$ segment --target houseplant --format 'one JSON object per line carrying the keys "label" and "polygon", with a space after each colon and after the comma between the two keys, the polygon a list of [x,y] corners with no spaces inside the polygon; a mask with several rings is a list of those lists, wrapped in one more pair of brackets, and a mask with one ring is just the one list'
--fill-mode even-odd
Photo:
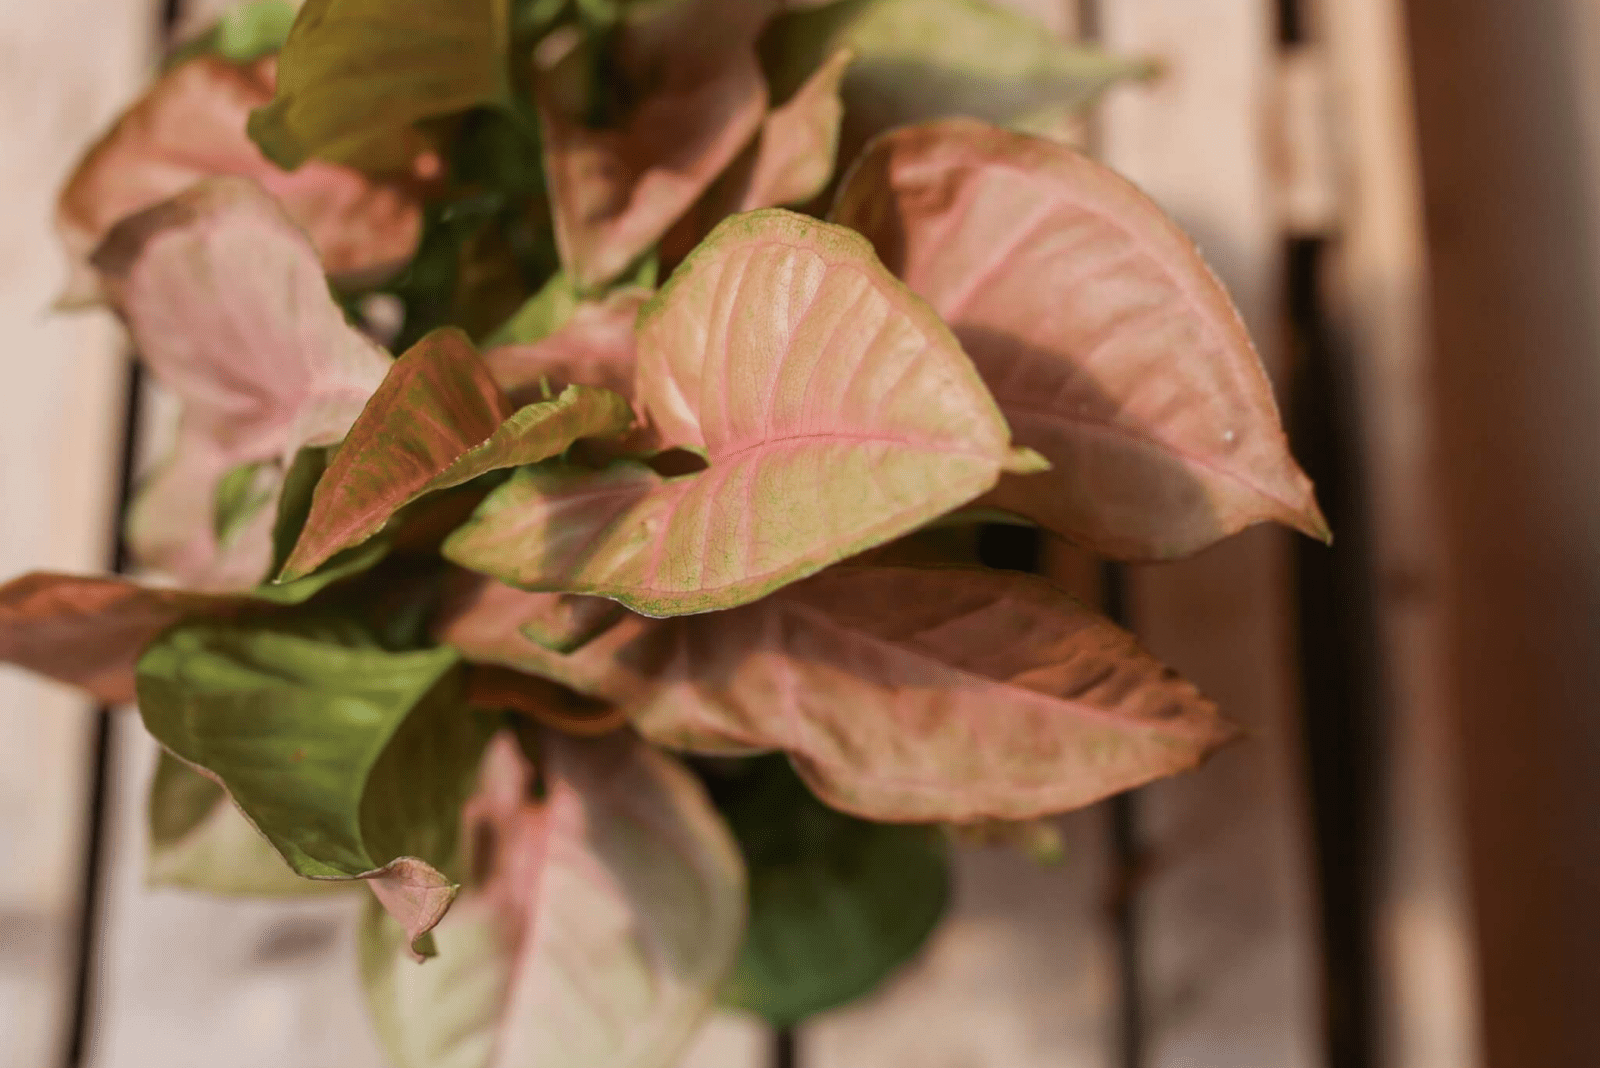
{"label": "houseplant", "polygon": [[1112,625],[1037,578],[975,567],[961,533],[999,515],[1037,524],[1115,559],[1170,558],[1269,518],[1325,535],[1308,483],[1288,455],[1266,379],[1228,297],[1181,233],[1133,187],[1066,147],[1001,125],[1087,98],[1131,65],[1070,51],[976,0],[310,1],[293,20],[253,5],[185,53],[87,156],[62,193],[60,227],[74,270],[67,300],[114,307],[153,375],[184,402],[174,451],[142,486],[127,529],[136,557],[166,583],[32,574],[0,589],[0,656],[138,708],[166,752],[151,791],[154,878],[234,894],[370,887],[360,962],[374,1018],[396,1064],[668,1065],[716,997],[788,1023],[868,989],[927,936],[946,896],[941,825],[1025,819],[1072,808],[1193,765],[1230,733],[1214,707]]}

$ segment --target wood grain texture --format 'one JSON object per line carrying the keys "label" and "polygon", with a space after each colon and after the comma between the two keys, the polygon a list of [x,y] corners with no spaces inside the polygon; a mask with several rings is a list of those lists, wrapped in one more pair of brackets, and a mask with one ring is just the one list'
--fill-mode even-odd
{"label": "wood grain texture", "polygon": [[[1134,628],[1157,654],[1194,680],[1246,728],[1248,736],[1197,773],[1147,788],[1136,797],[1142,844],[1149,852],[1150,874],[1137,899],[1143,1034],[1150,1068],[1232,1064],[1308,1068],[1321,1062],[1313,889],[1289,619],[1293,619],[1286,533],[1257,527],[1183,563],[1129,570],[1129,598]],[[1276,59],[1271,5],[1257,0],[1116,0],[1101,6],[1102,41],[1113,49],[1156,56],[1166,69],[1159,82],[1111,97],[1101,113],[1102,158],[1143,186],[1191,233],[1234,294],[1281,391],[1284,379],[1279,333],[1281,260],[1266,137]]]}
{"label": "wood grain texture", "polygon": [[[7,384],[0,396],[0,494],[7,503],[0,521],[0,578],[33,568],[98,571],[107,559],[125,373],[119,332],[105,315],[53,315],[49,307],[66,279],[65,264],[50,227],[56,190],[85,142],[112,118],[147,69],[156,21],[154,3],[67,0],[53,5],[9,4],[0,9],[0,90],[8,104],[0,118],[0,187],[6,199],[0,218],[0,320],[7,333]],[[27,1068],[53,1063],[66,1045],[74,974],[92,723],[86,701],[66,690],[5,669],[0,675],[0,959],[0,1065]]]}
{"label": "wood grain texture", "polygon": [[1377,821],[1384,827],[1374,879],[1377,1055],[1384,1068],[1471,1068],[1483,1062],[1477,1036],[1475,945],[1462,842],[1460,769],[1453,696],[1445,658],[1446,627],[1437,492],[1440,459],[1431,402],[1431,350],[1421,184],[1405,30],[1399,0],[1325,0],[1315,5],[1313,28],[1327,72],[1337,158],[1337,201],[1326,290],[1339,340],[1352,359],[1376,574],[1372,575],[1380,642],[1382,701],[1387,723],[1378,757]]}

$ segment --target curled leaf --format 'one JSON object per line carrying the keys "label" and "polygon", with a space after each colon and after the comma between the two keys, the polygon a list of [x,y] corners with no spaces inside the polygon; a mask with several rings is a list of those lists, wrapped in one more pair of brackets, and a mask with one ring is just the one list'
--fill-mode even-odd
{"label": "curled leaf", "polygon": [[232,803],[222,787],[162,749],[151,782],[147,805],[150,838],[146,878],[149,886],[197,890],[229,896],[276,898],[321,894],[331,890],[349,889],[349,885],[301,878],[294,873],[268,841]]}
{"label": "curled leaf", "polygon": [[422,213],[416,191],[404,184],[376,182],[349,168],[319,161],[289,173],[266,159],[247,136],[245,127],[250,110],[272,99],[275,61],[269,57],[243,66],[204,54],[165,72],[136,104],[83,156],[59,196],[55,226],[68,255],[71,275],[61,303],[74,306],[99,298],[100,284],[88,261],[94,249],[118,221],[178,194],[201,178],[230,175],[253,179],[283,204],[290,217],[309,235],[327,273],[354,283],[381,280],[409,261],[421,237]]}
{"label": "curled leaf", "polygon": [[1015,573],[961,569],[839,568],[737,610],[657,625],[613,653],[611,686],[640,688],[632,705],[639,730],[659,745],[713,753],[782,749],[817,795],[834,808],[879,821],[1019,819],[1081,807],[1118,792],[1192,767],[1232,734],[1213,704],[1138,647],[1131,636],[1036,578]]}
{"label": "curled leaf", "polygon": [[417,944],[447,910],[457,888],[443,870],[454,855],[460,810],[486,736],[467,714],[457,656],[448,649],[403,653],[329,643],[285,631],[192,621],[167,631],[139,658],[138,703],[147,729],[173,753],[215,777],[298,875],[316,879],[362,879],[402,925],[411,944]]}
{"label": "curled leaf", "polygon": [[602,389],[571,385],[555,399],[514,410],[463,333],[452,328],[430,333],[392,365],[385,380],[367,404],[317,484],[306,523],[281,575],[285,581],[304,576],[338,552],[374,536],[400,508],[431,492],[460,485],[489,471],[538,462],[563,451],[579,438],[619,434],[633,423],[632,411],[621,397]]}
{"label": "curled leaf", "polygon": [[1190,553],[1255,522],[1275,519],[1322,539],[1328,534],[1309,481],[1290,456],[1267,377],[1235,307],[1188,238],[1153,202],[1120,176],[1062,145],[960,119],[894,131],[871,147],[847,180],[832,214],[871,239],[886,264],[951,323],[1021,441],[1051,460],[1049,473],[1004,479],[988,503],[1035,520],[1097,551],[1126,559],[1159,559]]}
{"label": "curled leaf", "polygon": [[268,158],[288,169],[315,158],[350,164],[375,173],[411,170],[422,147],[412,126],[421,120],[483,106],[512,105],[509,75],[509,0],[410,0],[400,7],[385,0],[306,0],[280,53],[277,91],[272,101],[250,115],[248,131]]}
{"label": "curled leaf", "polygon": [[[619,276],[683,215],[755,135],[767,107],[766,87],[752,45],[769,12],[770,0],[683,0],[677,3],[642,5],[624,15],[607,78],[595,78],[596,53],[580,45],[562,53],[550,41],[535,86],[544,139],[545,164],[561,261],[581,291],[592,290]],[[608,108],[608,100],[595,97],[602,90],[633,98],[616,120],[596,129],[590,116]]]}
{"label": "curled leaf", "polygon": [[669,444],[704,452],[709,467],[699,473],[663,480],[648,469],[625,463],[597,473],[557,469],[524,471],[486,500],[472,521],[446,541],[447,558],[520,587],[608,596],[648,614],[673,615],[738,605],[936,518],[992,487],[1003,469],[1032,469],[1037,458],[1010,447],[1008,428],[958,344],[933,313],[889,276],[857,234],[790,213],[772,210],[738,216],[720,226],[640,315],[639,399]]}
{"label": "curled leaf", "polygon": [[639,1068],[671,1068],[710,1004],[737,951],[746,908],[743,877],[734,843],[691,774],[678,763],[625,735],[585,742],[546,733],[541,739],[545,790],[541,801],[533,797],[534,771],[509,735],[496,738],[485,759],[479,792],[468,807],[465,839],[479,844],[471,864],[480,877],[436,930],[441,959],[419,969],[403,958],[398,931],[372,913],[360,933],[361,972],[379,1035],[396,1068],[565,1068],[575,1065]]}
{"label": "curled leaf", "polygon": [[112,300],[128,324],[138,350],[155,376],[183,402],[176,452],[142,488],[130,521],[130,542],[139,559],[197,588],[228,589],[251,585],[263,576],[271,555],[267,537],[250,542],[256,556],[241,563],[221,559],[212,521],[218,484],[228,472],[246,462],[274,460],[286,469],[302,446],[331,444],[341,439],[383,377],[391,361],[387,354],[349,325],[330,294],[314,251],[280,206],[248,179],[227,178],[202,181],[178,196],[118,223],[94,257]]}

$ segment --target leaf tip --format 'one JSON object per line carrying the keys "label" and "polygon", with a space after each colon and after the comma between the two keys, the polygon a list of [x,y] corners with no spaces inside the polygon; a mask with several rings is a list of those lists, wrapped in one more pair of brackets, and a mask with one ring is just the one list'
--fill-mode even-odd
{"label": "leaf tip", "polygon": [[1009,453],[1003,465],[1003,471],[1014,474],[1033,474],[1050,470],[1052,466],[1049,460],[1035,450],[1024,447],[1015,447]]}

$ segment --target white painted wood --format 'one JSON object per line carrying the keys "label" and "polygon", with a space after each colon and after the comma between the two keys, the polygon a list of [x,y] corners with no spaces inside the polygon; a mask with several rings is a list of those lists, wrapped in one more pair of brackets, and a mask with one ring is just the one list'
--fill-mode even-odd
{"label": "white painted wood", "polygon": [[1444,644],[1446,623],[1442,587],[1427,299],[1428,283],[1418,157],[1404,25],[1399,0],[1325,0],[1314,7],[1317,46],[1328,67],[1341,202],[1327,287],[1340,337],[1353,356],[1376,561],[1375,588],[1388,716],[1378,774],[1382,852],[1376,878],[1376,1007],[1380,1063],[1391,1068],[1473,1068],[1481,1063],[1472,923],[1462,842],[1460,770]]}
{"label": "white painted wood", "polygon": [[[64,281],[64,265],[51,230],[54,195],[80,150],[124,102],[153,55],[154,3],[64,0],[47,5],[13,2],[0,6],[0,158],[0,249],[0,319],[6,338],[6,381],[0,404],[0,580],[34,568],[98,571],[107,560],[124,369],[120,333],[105,315],[55,316],[49,308]],[[34,1068],[56,1062],[65,1046],[75,957],[91,720],[85,701],[64,689],[0,668],[0,1060],[5,1068]]]}
{"label": "white painted wood", "polygon": [[[1320,1021],[1312,882],[1290,632],[1292,614],[1284,532],[1258,528],[1180,564],[1130,570],[1129,593],[1135,628],[1155,652],[1197,682],[1249,731],[1247,736],[1196,773],[1141,790],[1137,810],[1153,868],[1137,902],[1143,1020],[1151,1068],[1239,1065],[1308,1068],[1320,1062]],[[1261,0],[1110,0],[1099,7],[1102,39],[1111,49],[1156,56],[1166,68],[1159,82],[1117,92],[1102,109],[1100,132],[1104,158],[1155,196],[1196,239],[1237,299],[1280,386],[1280,244],[1267,139],[1275,63],[1271,5]]]}
{"label": "white painted wood", "polygon": [[924,955],[876,994],[855,1005],[818,1018],[800,1033],[800,1057],[807,1068],[1109,1068],[1114,1064],[1118,1005],[1114,949],[1106,922],[1106,825],[1102,808],[1094,808],[1060,820],[1066,851],[1060,865],[1046,866],[1006,848],[964,848],[958,851],[952,912]]}

